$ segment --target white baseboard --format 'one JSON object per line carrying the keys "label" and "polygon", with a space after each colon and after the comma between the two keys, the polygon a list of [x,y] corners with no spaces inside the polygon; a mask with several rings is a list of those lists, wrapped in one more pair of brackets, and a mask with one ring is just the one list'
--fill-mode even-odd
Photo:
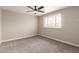
{"label": "white baseboard", "polygon": [[76,44],[69,42],[59,39],[51,37],[44,35],[42,35],[38,34],[41,36],[49,38],[60,42],[68,44],[74,46],[79,47],[79,45],[77,44]]}
{"label": "white baseboard", "polygon": [[27,38],[32,37],[37,35],[28,35],[30,36],[26,36],[17,38],[5,40],[2,40],[1,43],[10,41],[17,40],[24,38]]}

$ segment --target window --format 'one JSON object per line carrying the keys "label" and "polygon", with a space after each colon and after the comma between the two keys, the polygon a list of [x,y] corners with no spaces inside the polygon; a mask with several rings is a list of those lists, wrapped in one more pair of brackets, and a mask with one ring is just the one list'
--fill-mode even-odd
{"label": "window", "polygon": [[44,16],[44,27],[49,28],[61,28],[61,14],[56,14],[54,15]]}

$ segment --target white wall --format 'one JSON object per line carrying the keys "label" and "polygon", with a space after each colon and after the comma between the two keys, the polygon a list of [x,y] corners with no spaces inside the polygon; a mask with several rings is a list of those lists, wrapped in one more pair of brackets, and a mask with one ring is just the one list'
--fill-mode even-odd
{"label": "white wall", "polygon": [[[1,31],[2,33],[2,41],[10,40],[15,39],[26,37],[33,36],[31,35],[36,35],[38,32],[38,34],[50,37],[54,38],[53,37],[58,39],[61,40],[73,43],[79,45],[79,7],[70,7],[68,8],[67,8],[60,10],[47,14],[47,15],[52,14],[61,13],[62,15],[62,28],[58,29],[52,28],[51,29],[45,28],[43,26],[43,21],[42,17],[44,16],[40,16],[38,19],[38,22],[37,21],[37,17],[24,14],[20,13],[12,12],[13,11],[2,10],[2,32],[1,29],[1,25],[0,28],[0,38],[1,36]],[[0,26],[1,24],[1,11],[0,13]],[[37,28],[38,23],[39,24],[39,25]]]}
{"label": "white wall", "polygon": [[[61,13],[62,14],[62,28],[59,29],[59,28],[57,29],[56,28],[50,28],[50,29],[49,28],[45,28],[43,27],[43,19],[42,19],[43,16],[39,17],[38,23],[39,22],[39,33],[40,35],[48,36],[48,37],[56,38],[63,41],[65,41],[79,45],[79,7],[78,6],[76,7],[76,6],[75,7],[70,7],[50,13],[46,15],[49,15],[49,14],[56,14],[56,13]],[[45,15],[44,16],[45,16]]]}
{"label": "white wall", "polygon": [[18,13],[10,11],[4,10],[2,10],[2,41],[5,41],[10,40],[23,38],[32,36],[37,34],[37,17],[28,15],[26,14]]}
{"label": "white wall", "polygon": [[1,22],[2,18],[1,11],[1,7],[0,10],[0,43],[2,38],[2,33],[1,28],[2,30],[1,24],[2,26]]}

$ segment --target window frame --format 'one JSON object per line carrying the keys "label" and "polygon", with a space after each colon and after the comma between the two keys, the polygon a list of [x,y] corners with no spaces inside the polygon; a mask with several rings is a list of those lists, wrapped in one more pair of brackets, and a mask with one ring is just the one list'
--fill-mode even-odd
{"label": "window frame", "polygon": [[[46,28],[62,28],[62,14],[60,13],[56,13],[58,14],[54,14],[43,16],[43,27]],[[48,23],[46,26],[46,22],[45,24],[46,21],[45,18],[49,19],[47,18],[52,16],[53,17],[55,17],[55,23],[54,26],[50,27],[49,27]],[[56,20],[58,19],[56,19],[58,16],[57,15],[61,16],[60,17],[60,22],[59,27],[55,26],[57,25]],[[48,21],[48,20],[47,19],[47,21]]]}

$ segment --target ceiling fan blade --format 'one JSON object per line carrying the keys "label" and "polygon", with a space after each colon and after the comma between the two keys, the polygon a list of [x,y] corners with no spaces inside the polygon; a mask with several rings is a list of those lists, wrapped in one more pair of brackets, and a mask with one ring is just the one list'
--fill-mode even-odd
{"label": "ceiling fan blade", "polygon": [[29,8],[33,10],[34,9],[30,6],[26,6]]}
{"label": "ceiling fan blade", "polygon": [[41,9],[45,7],[43,6],[42,6],[37,9]]}
{"label": "ceiling fan blade", "polygon": [[46,13],[43,11],[39,11],[37,12]]}

